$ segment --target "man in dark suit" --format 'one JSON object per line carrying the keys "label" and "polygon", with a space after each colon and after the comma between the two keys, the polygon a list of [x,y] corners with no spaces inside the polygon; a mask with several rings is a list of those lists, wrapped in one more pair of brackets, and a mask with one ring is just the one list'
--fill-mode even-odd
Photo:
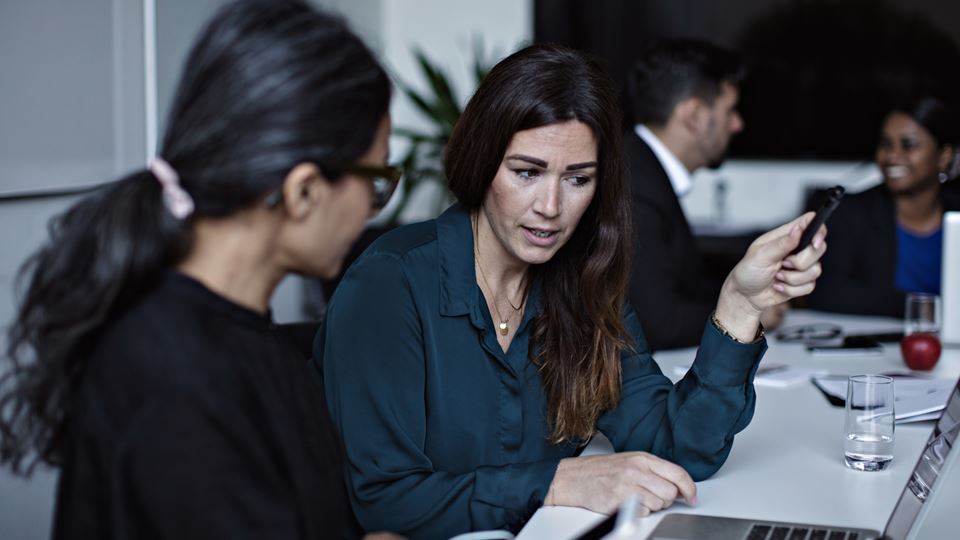
{"label": "man in dark suit", "polygon": [[631,280],[630,299],[640,318],[647,339],[653,349],[693,346],[699,343],[705,323],[715,307],[722,283],[705,278],[702,258],[678,199],[691,188],[691,174],[701,167],[717,168],[722,163],[731,137],[742,129],[744,124],[737,110],[740,82],[745,71],[738,56],[712,44],[697,40],[663,41],[645,53],[631,71],[629,81],[635,126],[625,137],[625,155],[632,186],[634,233],[633,275]]}

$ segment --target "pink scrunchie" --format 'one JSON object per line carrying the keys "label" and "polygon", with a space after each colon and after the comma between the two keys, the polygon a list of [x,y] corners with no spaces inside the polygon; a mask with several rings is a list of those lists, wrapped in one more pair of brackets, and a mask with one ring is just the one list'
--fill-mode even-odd
{"label": "pink scrunchie", "polygon": [[192,198],[180,185],[179,176],[169,163],[160,157],[155,157],[148,162],[148,170],[155,176],[162,186],[163,192],[163,202],[168,211],[178,220],[183,220],[193,213],[195,206]]}

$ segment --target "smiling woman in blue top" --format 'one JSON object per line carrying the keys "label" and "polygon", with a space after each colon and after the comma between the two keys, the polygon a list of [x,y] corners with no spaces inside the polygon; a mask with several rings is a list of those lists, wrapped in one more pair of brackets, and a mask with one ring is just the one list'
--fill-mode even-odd
{"label": "smiling woman in blue top", "polygon": [[876,150],[876,163],[883,176],[882,184],[846,198],[831,219],[833,249],[822,261],[827,272],[818,290],[810,298],[810,306],[815,309],[847,313],[904,317],[906,294],[910,292],[940,294],[943,234],[942,223],[944,211],[960,211],[960,155],[957,150],[960,139],[960,120],[955,109],[937,98],[927,96],[911,99],[894,105],[884,118]]}
{"label": "smiling woman in blue top", "polygon": [[[459,202],[435,220],[401,228],[377,240],[348,271],[330,305],[326,324],[317,341],[316,357],[322,357],[328,403],[346,446],[348,489],[359,523],[368,530],[391,529],[419,538],[443,538],[472,529],[517,528],[541,505],[579,506],[606,513],[632,493],[651,511],[668,506],[678,497],[695,501],[695,479],[707,478],[719,468],[729,452],[734,434],[749,424],[754,404],[752,377],[765,346],[758,320],[763,309],[812,290],[825,244],[822,230],[811,248],[789,257],[812,213],[758,238],[726,281],[713,320],[707,321],[698,357],[688,375],[675,385],[663,376],[650,354],[633,310],[624,306],[629,266],[629,199],[622,165],[620,117],[610,82],[593,60],[563,47],[536,45],[513,54],[493,68],[467,106],[449,141],[444,169]],[[607,436],[619,454],[575,457],[598,429]]]}

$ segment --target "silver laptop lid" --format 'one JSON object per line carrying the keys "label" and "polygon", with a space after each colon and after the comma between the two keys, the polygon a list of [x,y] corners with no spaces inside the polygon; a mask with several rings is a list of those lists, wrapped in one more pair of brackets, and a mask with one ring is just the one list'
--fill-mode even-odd
{"label": "silver laptop lid", "polygon": [[941,339],[942,343],[960,344],[960,212],[945,212],[943,220],[943,240],[941,286],[942,305],[943,313]]}
{"label": "silver laptop lid", "polygon": [[893,540],[906,540],[924,507],[930,499],[930,495],[951,455],[951,451],[957,438],[960,427],[960,381],[958,381],[939,420],[933,430],[884,530],[884,537]]}

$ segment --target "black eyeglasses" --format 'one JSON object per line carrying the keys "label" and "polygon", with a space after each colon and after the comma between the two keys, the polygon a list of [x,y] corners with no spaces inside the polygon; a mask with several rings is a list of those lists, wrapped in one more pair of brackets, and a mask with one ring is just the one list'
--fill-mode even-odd
{"label": "black eyeglasses", "polygon": [[[344,174],[352,174],[371,181],[374,191],[373,208],[379,211],[388,203],[397,187],[402,176],[402,170],[395,166],[379,166],[355,163],[347,163],[329,166],[320,166],[325,175],[331,178],[336,178]],[[278,205],[282,199],[282,186],[279,186],[264,198],[264,203],[269,209]]]}
{"label": "black eyeglasses", "polygon": [[839,338],[843,332],[841,327],[833,324],[825,323],[815,323],[811,324],[785,327],[776,332],[775,336],[778,341],[785,342],[813,342],[822,341]]}
{"label": "black eyeglasses", "polygon": [[348,163],[323,169],[335,178],[341,174],[351,174],[362,177],[371,181],[374,189],[374,198],[373,207],[377,210],[382,209],[389,201],[397,187],[402,176],[402,170],[395,166],[379,166]]}

